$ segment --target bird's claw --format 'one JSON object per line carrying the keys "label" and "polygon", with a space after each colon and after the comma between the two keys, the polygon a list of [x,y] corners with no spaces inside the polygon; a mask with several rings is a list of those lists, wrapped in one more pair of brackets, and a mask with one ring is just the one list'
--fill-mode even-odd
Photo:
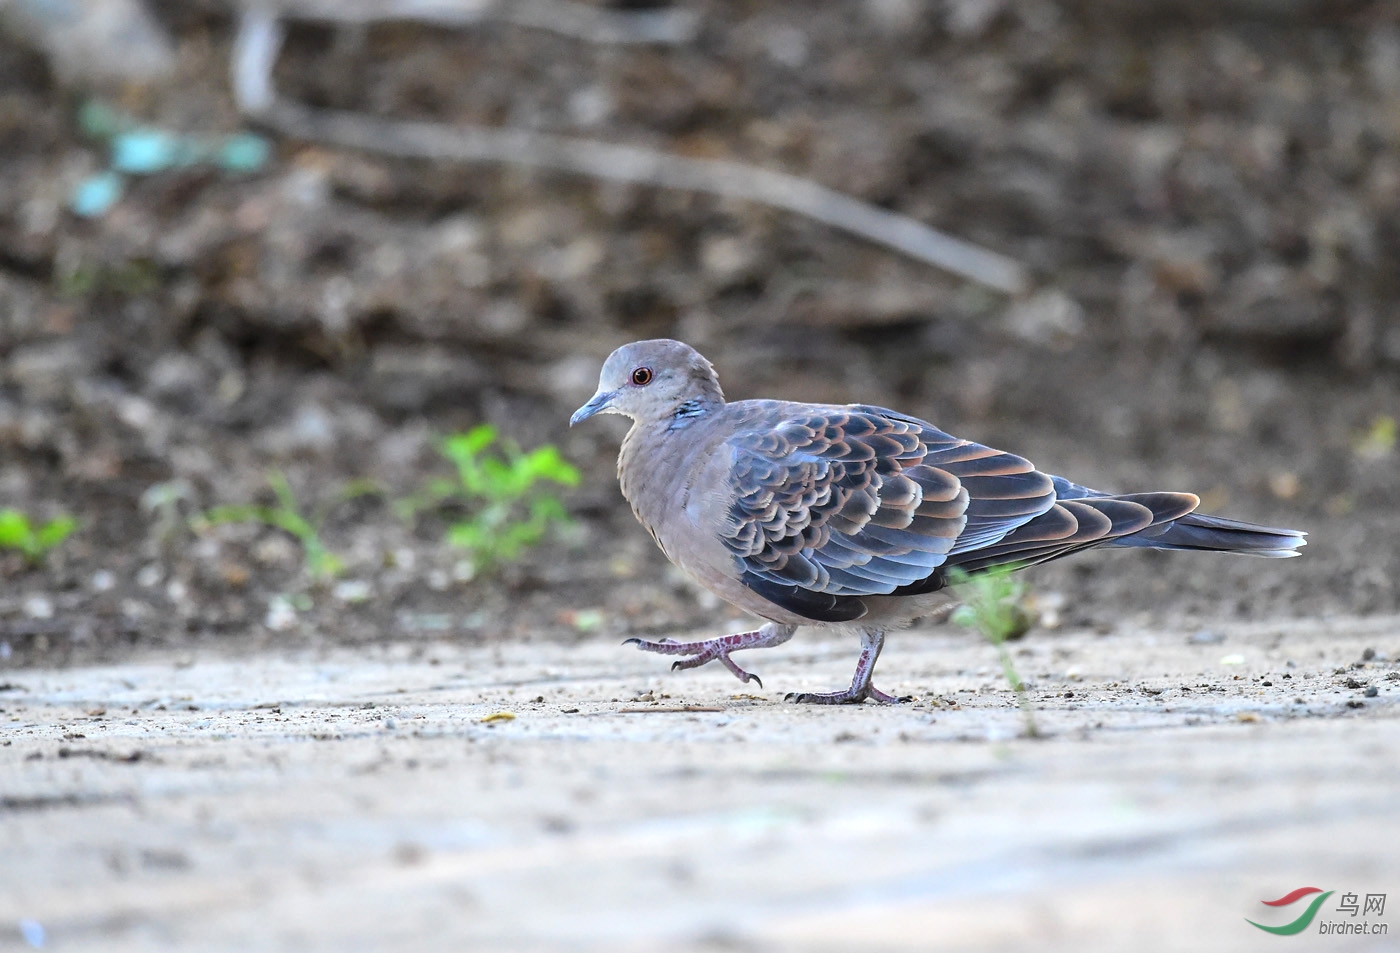
{"label": "bird's claw", "polygon": [[671,667],[672,671],[694,668],[718,660],[743,683],[754,682],[761,688],[763,683],[757,676],[740,668],[729,656],[732,647],[726,640],[735,640],[734,636],[682,644],[669,639],[650,641],[637,638],[628,639],[623,644],[632,644],[644,651],[685,655],[690,657],[675,660]]}
{"label": "bird's claw", "polygon": [[672,663],[671,670],[674,671],[697,667],[715,659],[719,660],[744,683],[755,682],[761,689],[763,685],[761,679],[756,675],[740,668],[726,655],[718,654],[707,656],[703,654],[690,659],[678,660]]}

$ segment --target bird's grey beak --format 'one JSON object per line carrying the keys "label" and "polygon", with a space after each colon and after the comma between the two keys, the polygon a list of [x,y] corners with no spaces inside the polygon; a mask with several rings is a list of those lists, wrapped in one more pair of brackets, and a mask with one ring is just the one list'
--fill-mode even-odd
{"label": "bird's grey beak", "polygon": [[570,419],[570,426],[574,426],[583,421],[608,408],[611,402],[617,396],[617,391],[599,391],[586,403],[573,414]]}

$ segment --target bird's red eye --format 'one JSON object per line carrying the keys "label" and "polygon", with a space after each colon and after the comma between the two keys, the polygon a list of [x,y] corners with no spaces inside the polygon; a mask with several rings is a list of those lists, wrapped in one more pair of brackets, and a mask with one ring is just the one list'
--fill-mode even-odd
{"label": "bird's red eye", "polygon": [[640,386],[644,386],[650,383],[653,378],[653,373],[650,368],[644,366],[635,368],[631,375],[631,380],[634,385]]}

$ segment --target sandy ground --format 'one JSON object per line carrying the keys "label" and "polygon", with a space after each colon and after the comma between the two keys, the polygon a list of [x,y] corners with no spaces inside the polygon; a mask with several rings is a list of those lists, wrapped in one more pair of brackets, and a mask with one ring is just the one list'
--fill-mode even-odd
{"label": "sandy ground", "polygon": [[[1015,651],[1048,739],[1019,739],[1020,719],[987,646],[951,627],[899,634],[885,651],[879,684],[918,697],[908,706],[823,709],[783,704],[786,690],[835,688],[848,677],[855,646],[806,636],[747,660],[769,687],[752,693],[721,670],[668,674],[665,661],[612,644],[419,645],[240,658],[168,656],[101,668],[10,671],[0,682],[0,948],[70,950],[852,950],[1150,950],[1395,949],[1395,937],[1271,937],[1244,922],[1286,923],[1302,908],[1261,905],[1299,886],[1388,896],[1400,908],[1400,617],[1229,626],[1206,632],[1035,633]],[[1400,918],[1390,910],[1364,918],[1400,935]],[[1339,920],[1332,897],[1317,921]]]}

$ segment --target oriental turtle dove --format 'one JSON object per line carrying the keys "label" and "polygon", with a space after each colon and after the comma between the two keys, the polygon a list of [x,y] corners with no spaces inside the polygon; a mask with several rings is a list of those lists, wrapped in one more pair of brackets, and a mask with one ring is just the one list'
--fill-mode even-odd
{"label": "oriental turtle dove", "polygon": [[725,401],[711,362],[685,344],[665,339],[635,342],[615,350],[602,367],[597,393],[571,418],[571,425],[603,412],[632,418],[617,463],[622,493],[668,558],[702,585],[737,607],[769,621],[756,630],[697,642],[628,640],[645,650],[685,656],[673,666],[688,669],[717,659],[743,681],[758,680],[731,660],[731,651],[782,644],[801,625],[836,627],[859,633],[863,647],[852,684],[839,692],[790,694],[789,700],[827,704],[898,701],[870,684],[885,632],[931,610],[952,574],[1033,565],[1096,546],[1215,551],[1290,558],[1305,544],[1305,533],[1196,514],[1199,498],[1187,492],[1104,493],[1040,471],[1022,457],[951,436],[926,421],[877,406],[810,404],[770,400]]}

